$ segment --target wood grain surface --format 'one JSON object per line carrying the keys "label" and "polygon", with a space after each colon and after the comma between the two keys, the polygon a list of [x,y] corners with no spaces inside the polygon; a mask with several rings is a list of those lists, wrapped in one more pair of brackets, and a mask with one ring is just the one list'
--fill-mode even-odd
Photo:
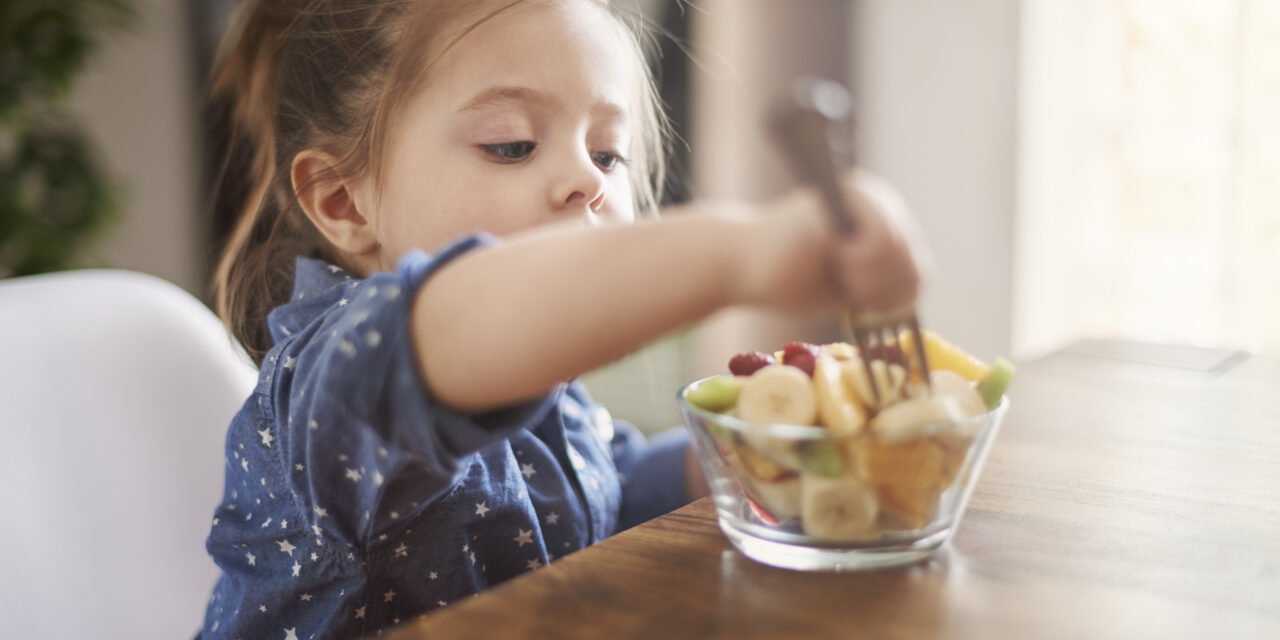
{"label": "wood grain surface", "polygon": [[[907,567],[866,572],[802,573],[758,565],[733,549],[719,530],[712,502],[704,500],[625,532],[466,601],[403,626],[391,636],[402,640],[449,638],[950,638],[1280,638],[1280,357],[1176,353],[1172,347],[1146,348],[1146,358],[1132,358],[1133,349],[1120,344],[1111,352],[1093,342],[1086,348],[1065,350],[1022,366],[1010,392],[1012,407],[953,540],[929,560]],[[1168,364],[1206,361],[1225,363],[1209,367]]]}

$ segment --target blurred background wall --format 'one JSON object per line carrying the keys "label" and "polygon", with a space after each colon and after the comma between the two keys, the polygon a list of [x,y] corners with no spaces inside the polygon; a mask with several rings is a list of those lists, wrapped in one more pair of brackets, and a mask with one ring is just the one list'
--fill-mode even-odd
{"label": "blurred background wall", "polygon": [[74,85],[69,107],[89,129],[105,166],[124,187],[122,218],[99,242],[101,260],[107,265],[159,275],[202,297],[206,290],[206,257],[210,250],[202,218],[199,93],[202,83],[196,63],[191,6],[179,0],[140,0],[135,4],[140,18],[127,30],[109,37]]}

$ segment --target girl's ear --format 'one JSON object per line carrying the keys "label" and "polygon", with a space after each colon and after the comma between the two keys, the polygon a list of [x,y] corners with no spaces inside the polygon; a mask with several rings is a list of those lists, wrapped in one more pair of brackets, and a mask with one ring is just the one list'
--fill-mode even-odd
{"label": "girl's ear", "polygon": [[375,231],[368,219],[360,210],[356,196],[356,183],[342,178],[337,169],[339,162],[335,156],[316,149],[308,149],[298,153],[293,160],[291,170],[292,186],[302,208],[310,220],[332,245],[341,251],[354,256],[362,256],[374,251],[379,247]]}

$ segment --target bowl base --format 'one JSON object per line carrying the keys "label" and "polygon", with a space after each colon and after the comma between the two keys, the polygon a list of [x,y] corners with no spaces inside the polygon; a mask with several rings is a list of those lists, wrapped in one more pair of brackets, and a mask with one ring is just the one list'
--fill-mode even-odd
{"label": "bowl base", "polygon": [[804,571],[854,571],[878,569],[906,565],[923,560],[945,544],[949,531],[942,531],[909,543],[889,547],[855,548],[803,546],[763,539],[739,530],[721,516],[719,520],[720,527],[735,547],[748,557],[760,563],[780,568]]}

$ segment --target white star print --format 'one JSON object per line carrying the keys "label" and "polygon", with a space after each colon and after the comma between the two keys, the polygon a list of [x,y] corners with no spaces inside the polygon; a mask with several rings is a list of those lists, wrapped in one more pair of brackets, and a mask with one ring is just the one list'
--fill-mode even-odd
{"label": "white star print", "polygon": [[331,273],[337,273],[341,268],[335,265],[328,265],[327,268]]}
{"label": "white star print", "polygon": [[317,506],[313,508],[315,513],[318,517],[327,517],[327,510],[321,507]]}
{"label": "white star print", "polygon": [[384,594],[384,602],[391,602],[396,594],[395,590],[390,590]]}
{"label": "white star print", "polygon": [[526,563],[526,567],[531,570],[536,569],[542,566],[539,560],[535,558],[531,560]]}
{"label": "white star print", "polygon": [[402,541],[394,551],[396,556],[400,556],[407,557],[407,547]]}
{"label": "white star print", "polygon": [[551,512],[546,518],[547,524],[553,525],[558,524],[559,514],[555,512]]}
{"label": "white star print", "polygon": [[473,566],[476,562],[476,557],[474,551],[470,553],[470,560]]}
{"label": "white star print", "polygon": [[219,518],[216,517],[212,519],[212,524],[213,526],[217,526],[219,523]]}
{"label": "white star print", "polygon": [[271,524],[272,518],[269,517],[269,518],[260,525],[260,528],[265,528]]}
{"label": "white star print", "polygon": [[309,593],[305,593],[300,595],[300,600],[308,602],[312,600],[313,596]]}
{"label": "white star print", "polygon": [[316,525],[312,525],[313,530],[315,535],[317,536],[321,536],[320,528]]}
{"label": "white star print", "polygon": [[338,347],[339,352],[348,357],[352,357],[355,355],[356,351],[354,344],[349,341],[344,339],[339,342]]}
{"label": "white star print", "polygon": [[259,610],[264,613],[267,611],[267,607],[264,604],[259,606]]}
{"label": "white star print", "polygon": [[286,633],[284,640],[298,640],[296,633],[296,627],[282,630]]}
{"label": "white star print", "polygon": [[249,566],[255,566],[256,561],[256,557],[252,553],[246,552],[246,557]]}
{"label": "white star print", "polygon": [[278,546],[280,547],[280,551],[286,553],[292,558],[292,553],[296,547],[294,545],[290,544],[288,540],[277,541]]}
{"label": "white star print", "polygon": [[447,602],[446,602],[442,600],[438,600],[437,602],[438,606],[445,607],[443,606],[447,606]]}
{"label": "white star print", "polygon": [[393,520],[399,518],[399,514],[398,511],[391,511],[389,515]]}
{"label": "white star print", "polygon": [[373,477],[375,485],[380,486],[384,483],[384,479],[383,475],[380,472],[376,471],[375,472]]}
{"label": "white star print", "polygon": [[303,471],[304,469],[304,465],[300,463],[296,463],[298,464],[295,464],[295,469],[298,471]]}
{"label": "white star print", "polygon": [[375,330],[370,330],[365,335],[365,342],[368,347],[373,348],[377,347],[380,343],[381,339],[381,333]]}
{"label": "white star print", "polygon": [[536,472],[531,463],[521,463],[521,473],[528,479],[532,477]]}
{"label": "white star print", "polygon": [[487,506],[487,502],[476,503],[476,515],[484,517],[486,513],[490,510]]}
{"label": "white star print", "polygon": [[356,610],[355,619],[361,619],[365,618],[365,611],[366,607],[362,606]]}
{"label": "white star print", "polygon": [[356,469],[348,468],[345,473],[345,477],[357,482],[361,479],[361,474]]}
{"label": "white star print", "polygon": [[274,438],[270,433],[270,428],[266,429],[257,431],[262,440],[262,444],[270,448],[272,442]]}
{"label": "white star print", "polygon": [[338,302],[338,306],[346,306],[349,302],[345,297]]}
{"label": "white star print", "polygon": [[309,420],[308,425],[309,429],[314,430],[318,429],[318,425],[317,421],[313,419],[314,420]]}
{"label": "white star print", "polygon": [[528,530],[518,529],[518,535],[512,540],[517,542],[519,547],[523,547],[524,544],[531,543],[533,542],[531,536],[533,530]]}
{"label": "white star print", "polygon": [[314,552],[310,554],[310,558],[313,562],[318,560],[318,554]]}
{"label": "white star print", "polygon": [[430,580],[434,580],[438,579],[438,573],[433,571],[429,573],[429,578]]}
{"label": "white star print", "polygon": [[292,369],[296,362],[296,358],[287,355],[284,362],[282,366],[285,369]]}
{"label": "white star print", "polygon": [[248,463],[247,458],[242,458],[241,461],[241,465],[243,470],[247,472]]}
{"label": "white star print", "polygon": [[283,528],[287,528],[287,520],[282,520],[280,523],[280,527]]}
{"label": "white star print", "polygon": [[349,457],[345,454],[339,454],[336,459],[340,462],[345,462],[349,460]]}
{"label": "white star print", "polygon": [[299,574],[301,567],[300,563],[295,562],[291,567],[292,571],[292,577],[299,577]]}

